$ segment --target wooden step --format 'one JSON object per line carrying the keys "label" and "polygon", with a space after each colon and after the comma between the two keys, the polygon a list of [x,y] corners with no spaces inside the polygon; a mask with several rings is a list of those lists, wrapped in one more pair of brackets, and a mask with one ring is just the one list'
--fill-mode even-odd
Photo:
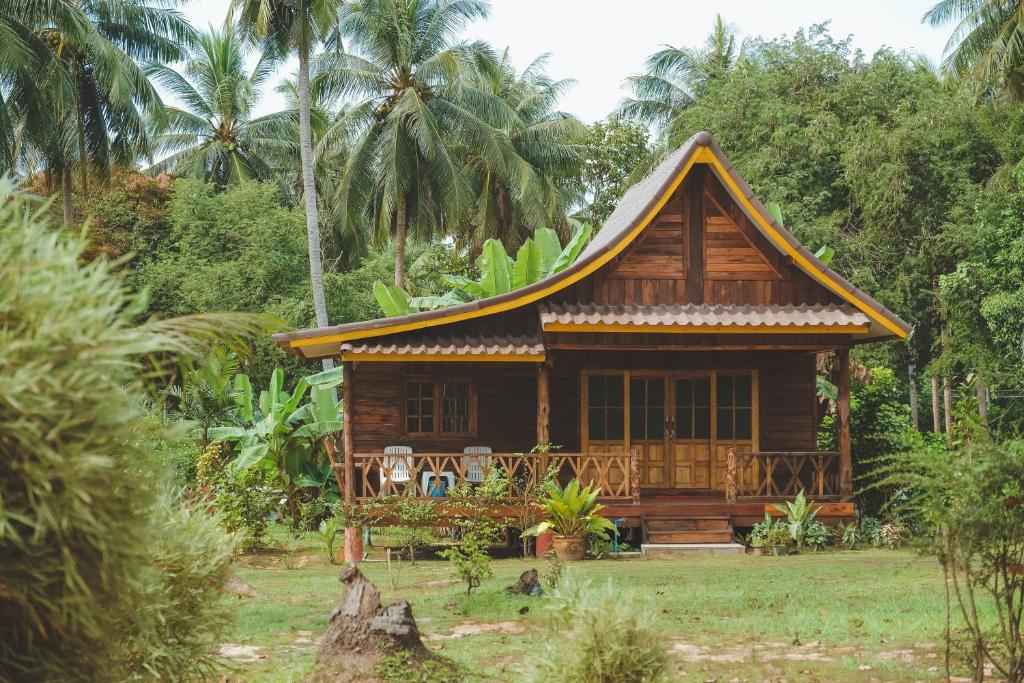
{"label": "wooden step", "polygon": [[646,539],[648,543],[657,544],[715,543],[728,543],[732,541],[732,532],[731,528],[715,530],[673,530],[659,531],[649,530]]}
{"label": "wooden step", "polygon": [[708,556],[741,555],[745,553],[745,549],[742,544],[729,542],[731,543],[694,543],[672,544],[641,544],[641,551],[644,557],[666,559],[689,556]]}
{"label": "wooden step", "polygon": [[648,519],[647,524],[648,532],[663,531],[706,531],[731,530],[731,524],[728,517],[688,517],[684,518],[666,518]]}

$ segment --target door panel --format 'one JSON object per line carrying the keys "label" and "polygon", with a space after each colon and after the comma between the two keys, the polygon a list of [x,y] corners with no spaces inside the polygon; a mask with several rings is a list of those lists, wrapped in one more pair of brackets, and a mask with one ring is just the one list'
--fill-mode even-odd
{"label": "door panel", "polygon": [[712,384],[710,375],[679,378],[674,379],[674,420],[675,486],[679,488],[708,488],[711,484],[711,465],[712,445],[711,438]]}
{"label": "door panel", "polygon": [[630,448],[638,452],[641,465],[641,487],[654,488],[671,487],[671,453],[666,447],[666,417],[669,404],[668,385],[666,378],[658,376],[634,376],[630,378],[629,415]]}

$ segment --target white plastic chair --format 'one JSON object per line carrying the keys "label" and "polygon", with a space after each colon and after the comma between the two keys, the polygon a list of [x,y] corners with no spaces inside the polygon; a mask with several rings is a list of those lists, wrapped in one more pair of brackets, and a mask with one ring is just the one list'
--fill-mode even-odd
{"label": "white plastic chair", "polygon": [[384,456],[380,473],[380,487],[383,495],[388,479],[397,484],[408,483],[411,479],[411,474],[413,467],[412,448],[404,446],[389,446],[384,449]]}
{"label": "white plastic chair", "polygon": [[464,454],[461,459],[461,464],[466,481],[470,483],[478,484],[483,482],[485,478],[485,468],[490,468],[494,458],[490,457],[493,451],[490,447],[482,446],[472,446],[464,448]]}

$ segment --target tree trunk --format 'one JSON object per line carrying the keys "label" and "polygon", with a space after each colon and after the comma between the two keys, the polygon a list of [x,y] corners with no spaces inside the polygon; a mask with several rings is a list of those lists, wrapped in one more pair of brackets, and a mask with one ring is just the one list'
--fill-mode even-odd
{"label": "tree trunk", "polygon": [[72,226],[74,217],[72,181],[71,171],[67,166],[63,166],[61,173],[61,184],[64,224],[69,227]]}
{"label": "tree trunk", "polygon": [[76,100],[79,158],[80,176],[82,196],[88,196],[88,168],[85,144],[85,117],[84,108],[81,95],[82,90],[81,82],[84,78],[84,66],[80,60],[76,60]]}
{"label": "tree trunk", "polygon": [[395,286],[405,289],[405,259],[407,235],[407,207],[406,196],[400,198],[396,213],[395,254],[395,276],[394,280]]}
{"label": "tree trunk", "polygon": [[948,376],[944,376],[942,380],[943,387],[944,419],[945,431],[948,445],[952,445],[953,436],[952,419],[952,392],[950,380]]}
{"label": "tree trunk", "polygon": [[980,422],[983,426],[988,427],[988,405],[987,388],[983,380],[979,376],[976,379],[976,393],[978,405],[978,410]]}
{"label": "tree trunk", "polygon": [[[300,44],[298,52],[299,60],[298,88],[299,110],[300,159],[301,163],[303,195],[305,207],[309,262],[312,294],[317,327],[325,327],[329,325],[323,282],[323,272],[316,189],[315,184],[312,142],[309,64],[309,48]],[[322,369],[327,370],[334,368],[333,358],[326,358],[322,360]],[[337,394],[334,390],[334,399],[337,403]]]}
{"label": "tree trunk", "polygon": [[837,405],[838,430],[837,441],[839,453],[839,482],[840,494],[843,500],[850,500],[853,493],[852,445],[850,430],[850,370],[849,349],[844,348],[837,351],[836,359],[838,364]]}
{"label": "tree trunk", "polygon": [[931,379],[932,412],[933,420],[933,432],[937,434],[942,431],[941,424],[941,416],[939,392],[939,381],[938,377],[933,375]]}
{"label": "tree trunk", "polygon": [[913,426],[915,430],[919,430],[919,408],[917,378],[916,369],[916,365],[912,359],[908,363],[909,399]]}

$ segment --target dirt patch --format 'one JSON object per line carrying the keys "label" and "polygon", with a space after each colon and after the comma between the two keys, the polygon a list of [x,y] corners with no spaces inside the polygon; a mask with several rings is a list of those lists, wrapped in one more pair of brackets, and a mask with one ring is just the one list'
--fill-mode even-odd
{"label": "dirt patch", "polygon": [[455,639],[482,634],[516,634],[523,633],[526,629],[522,623],[518,622],[507,621],[505,622],[466,622],[456,625],[448,633],[433,633],[422,636],[424,641],[434,641]]}
{"label": "dirt patch", "polygon": [[237,644],[223,644],[219,646],[218,654],[224,658],[239,662],[255,662],[267,658],[263,652],[264,648],[260,646]]}

